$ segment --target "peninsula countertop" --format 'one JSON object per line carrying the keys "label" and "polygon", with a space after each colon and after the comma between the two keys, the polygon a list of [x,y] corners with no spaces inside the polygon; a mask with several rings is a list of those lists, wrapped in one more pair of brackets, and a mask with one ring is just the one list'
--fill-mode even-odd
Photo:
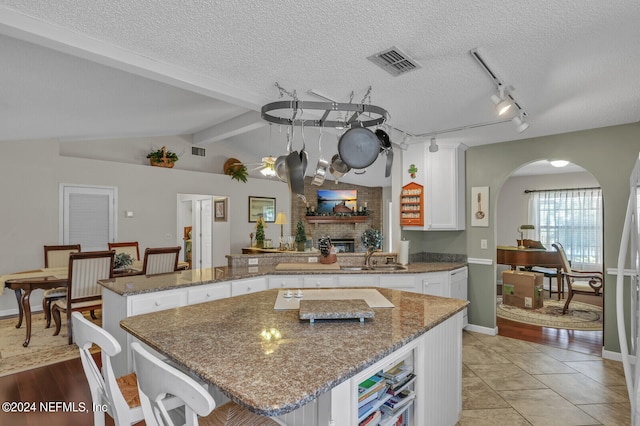
{"label": "peninsula countertop", "polygon": [[126,318],[120,322],[121,327],[156,350],[197,374],[202,379],[220,388],[228,397],[260,415],[275,416],[290,412],[314,399],[447,320],[466,307],[466,301],[387,289],[376,289],[396,307],[390,308],[374,308],[375,317],[362,323],[355,321],[321,321],[312,325],[299,319],[297,310],[273,310],[279,290],[275,289],[204,303]]}
{"label": "peninsula countertop", "polygon": [[198,285],[272,275],[323,275],[330,274],[334,275],[373,274],[413,274],[446,271],[451,271],[466,266],[466,263],[456,262],[419,262],[406,265],[406,269],[390,271],[386,270],[363,270],[323,269],[323,264],[317,264],[317,269],[293,270],[278,270],[275,265],[236,267],[220,267],[179,271],[172,273],[149,276],[141,275],[121,277],[97,281],[100,285],[122,296],[128,296],[138,294],[148,293]]}

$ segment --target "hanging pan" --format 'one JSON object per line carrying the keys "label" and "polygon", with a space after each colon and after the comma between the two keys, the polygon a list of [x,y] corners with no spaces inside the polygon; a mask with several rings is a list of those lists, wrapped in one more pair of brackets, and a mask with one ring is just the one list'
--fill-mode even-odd
{"label": "hanging pan", "polygon": [[385,168],[385,177],[390,177],[393,160],[393,151],[389,135],[385,131],[381,129],[376,129],[375,133],[378,138],[380,142],[380,153],[384,153],[387,157]]}
{"label": "hanging pan", "polygon": [[338,152],[341,160],[349,167],[355,169],[363,169],[369,166],[375,161],[378,156],[380,148],[380,141],[376,135],[369,129],[362,127],[357,127],[347,130],[341,137],[338,144]]}
{"label": "hanging pan", "polygon": [[311,183],[312,185],[321,186],[324,182],[329,164],[327,160],[323,158],[321,140],[322,142],[323,127],[320,127],[319,137],[318,144],[319,157],[316,168],[315,174]]}

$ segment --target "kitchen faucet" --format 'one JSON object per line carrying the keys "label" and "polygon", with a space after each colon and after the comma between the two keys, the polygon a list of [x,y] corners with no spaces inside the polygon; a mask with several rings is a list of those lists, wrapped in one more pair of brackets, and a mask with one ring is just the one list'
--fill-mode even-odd
{"label": "kitchen faucet", "polygon": [[370,267],[371,267],[370,262],[371,262],[371,258],[374,252],[379,252],[382,250],[377,249],[376,250],[374,246],[369,246],[367,249],[364,260],[365,260],[365,266]]}

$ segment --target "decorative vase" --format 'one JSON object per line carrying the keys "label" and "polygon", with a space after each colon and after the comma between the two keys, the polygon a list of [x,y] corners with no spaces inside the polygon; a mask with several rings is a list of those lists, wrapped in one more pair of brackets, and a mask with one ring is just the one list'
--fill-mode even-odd
{"label": "decorative vase", "polygon": [[319,257],[320,263],[325,264],[332,264],[337,262],[337,256],[335,253],[331,253],[326,256],[320,255]]}
{"label": "decorative vase", "polygon": [[297,251],[302,252],[306,251],[305,250],[305,242],[298,242],[296,243]]}
{"label": "decorative vase", "polygon": [[259,248],[264,248],[264,240],[256,240],[256,247]]}

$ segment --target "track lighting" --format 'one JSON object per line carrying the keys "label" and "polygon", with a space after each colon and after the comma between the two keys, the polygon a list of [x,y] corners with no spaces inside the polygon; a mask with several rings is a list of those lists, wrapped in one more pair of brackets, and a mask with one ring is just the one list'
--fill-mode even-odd
{"label": "track lighting", "polygon": [[512,121],[516,127],[516,130],[520,133],[524,132],[529,126],[529,124],[523,120],[520,116],[516,116],[514,117],[513,117]]}
{"label": "track lighting", "polygon": [[508,93],[506,93],[504,88],[501,84],[498,88],[499,94],[497,95],[492,95],[491,99],[495,106],[498,116],[502,116],[510,110],[513,105],[511,101],[508,97]]}
{"label": "track lighting", "polygon": [[429,151],[430,152],[434,153],[438,151],[439,148],[436,142],[436,138],[434,137],[433,136],[430,140]]}

